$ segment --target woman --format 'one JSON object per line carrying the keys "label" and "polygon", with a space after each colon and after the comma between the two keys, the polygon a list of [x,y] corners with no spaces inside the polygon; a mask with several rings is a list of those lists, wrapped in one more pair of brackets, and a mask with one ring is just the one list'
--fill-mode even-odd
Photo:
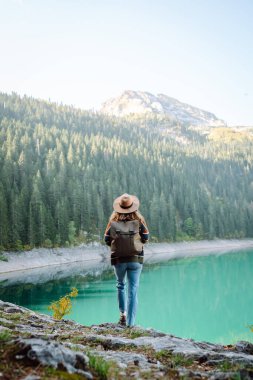
{"label": "woman", "polygon": [[[137,306],[137,292],[139,284],[139,279],[142,268],[143,260],[143,245],[148,241],[149,235],[148,229],[145,220],[138,210],[139,206],[139,201],[137,197],[129,194],[124,194],[114,200],[113,206],[114,210],[111,216],[105,232],[105,243],[111,247],[111,263],[114,267],[115,274],[117,279],[118,300],[120,315],[119,324],[130,327],[134,326]],[[126,303],[125,284],[126,286],[126,276],[128,281],[128,298]]]}

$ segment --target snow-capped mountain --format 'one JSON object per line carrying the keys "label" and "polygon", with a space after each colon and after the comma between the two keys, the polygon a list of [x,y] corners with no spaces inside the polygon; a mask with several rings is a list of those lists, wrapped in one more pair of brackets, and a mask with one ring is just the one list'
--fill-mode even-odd
{"label": "snow-capped mountain", "polygon": [[158,114],[166,116],[180,123],[189,125],[198,126],[202,125],[209,126],[221,126],[226,125],[224,121],[219,119],[213,114],[179,101],[178,100],[163,94],[154,95],[148,92],[136,91],[125,91],[118,97],[110,99],[103,104],[100,111],[103,113],[120,117],[135,114]]}

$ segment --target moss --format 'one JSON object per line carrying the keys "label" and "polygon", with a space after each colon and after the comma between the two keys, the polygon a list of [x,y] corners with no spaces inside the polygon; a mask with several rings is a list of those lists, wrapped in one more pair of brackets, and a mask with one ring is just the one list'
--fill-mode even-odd
{"label": "moss", "polygon": [[184,367],[191,366],[193,363],[193,359],[189,358],[186,357],[181,354],[174,354],[171,352],[167,350],[161,350],[155,354],[156,359],[160,361],[164,364],[166,364],[170,366],[171,368],[175,368],[179,366],[186,366]]}
{"label": "moss", "polygon": [[240,363],[234,363],[230,362],[227,360],[225,360],[217,366],[219,370],[221,370],[223,372],[238,371],[243,369],[247,369],[247,365]]}
{"label": "moss", "polygon": [[[12,314],[8,314],[8,319],[12,321],[19,321],[21,319],[22,315],[21,313],[10,313]],[[6,312],[5,315],[6,317]]]}
{"label": "moss", "polygon": [[3,321],[1,321],[1,326],[5,327],[12,330],[17,326],[13,323],[7,323]]}
{"label": "moss", "polygon": [[225,361],[223,362],[218,366],[220,370],[224,372],[229,371],[234,367],[233,364],[228,361]]}
{"label": "moss", "polygon": [[185,356],[178,354],[177,355],[173,355],[172,358],[172,362],[173,362],[175,367],[180,366],[187,366],[185,367],[192,365],[193,363],[193,359],[185,357]]}
{"label": "moss", "polygon": [[33,335],[34,334],[24,331],[20,331],[18,334],[23,338],[31,338]]}
{"label": "moss", "polygon": [[84,378],[84,376],[80,374],[71,374],[67,372],[52,368],[53,367],[47,367],[43,368],[43,370],[44,373],[41,378],[43,379],[41,380],[55,380],[53,379],[60,380],[83,380]]}
{"label": "moss", "polygon": [[72,337],[69,337],[70,342],[73,343],[80,343],[85,341],[85,337],[81,336],[76,336]]}
{"label": "moss", "polygon": [[124,334],[125,336],[130,338],[133,339],[144,336],[150,336],[150,333],[144,330],[139,330],[138,328],[138,330],[130,328],[129,328],[125,330],[125,334]]}
{"label": "moss", "polygon": [[21,313],[22,318],[27,320],[28,319],[33,315],[33,313],[28,311],[24,311],[26,312]]}
{"label": "moss", "polygon": [[140,375],[142,376],[140,378],[142,379],[149,380],[153,379],[152,380],[155,378],[154,375],[151,370],[142,370]]}
{"label": "moss", "polygon": [[12,336],[12,332],[8,330],[2,330],[4,331],[0,331],[0,341],[5,342],[11,340]]}
{"label": "moss", "polygon": [[96,334],[105,336],[106,335],[119,336],[133,339],[144,336],[151,336],[151,334],[150,332],[143,329],[127,328],[125,328],[121,330],[116,330],[112,328],[107,328],[109,329],[104,329],[100,331],[96,331]]}
{"label": "moss", "polygon": [[239,372],[236,373],[232,376],[231,380],[242,380],[242,378]]}

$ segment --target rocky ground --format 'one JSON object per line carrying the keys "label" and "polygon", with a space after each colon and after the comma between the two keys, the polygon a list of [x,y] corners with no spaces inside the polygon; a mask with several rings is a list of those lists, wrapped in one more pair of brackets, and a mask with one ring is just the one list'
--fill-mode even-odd
{"label": "rocky ground", "polygon": [[131,329],[108,323],[96,326],[87,327],[68,320],[57,321],[46,315],[38,314],[25,308],[9,303],[0,301],[0,380],[20,379],[25,380],[50,380],[61,379],[65,380],[98,379],[161,379],[253,379],[253,344],[246,342],[239,342],[234,345],[224,346],[184,339],[152,330],[135,327]]}

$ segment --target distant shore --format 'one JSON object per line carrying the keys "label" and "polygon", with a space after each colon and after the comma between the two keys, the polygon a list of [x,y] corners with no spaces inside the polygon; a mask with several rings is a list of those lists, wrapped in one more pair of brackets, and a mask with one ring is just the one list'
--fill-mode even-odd
{"label": "distant shore", "polygon": [[[57,248],[53,249],[39,248],[30,251],[16,252],[6,252],[2,255],[9,261],[0,261],[0,275],[20,271],[25,271],[37,268],[43,268],[55,266],[60,266],[62,270],[67,269],[68,264],[79,263],[84,268],[95,267],[99,264],[110,265],[110,253],[108,247],[102,245],[98,243],[70,248]],[[240,240],[233,239],[229,240],[209,240],[190,242],[166,243],[150,243],[145,246],[145,263],[148,264],[164,261],[172,259],[206,255],[213,254],[220,254],[227,253],[231,251],[242,250],[253,248],[253,239],[246,239]]]}

